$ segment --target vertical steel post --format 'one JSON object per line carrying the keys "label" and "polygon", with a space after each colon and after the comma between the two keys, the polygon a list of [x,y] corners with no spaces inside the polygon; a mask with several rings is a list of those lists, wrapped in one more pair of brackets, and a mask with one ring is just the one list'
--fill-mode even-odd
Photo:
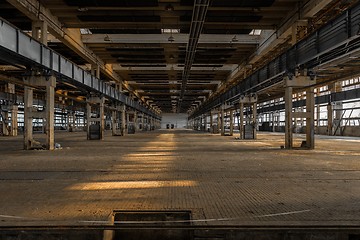
{"label": "vertical steel post", "polygon": [[135,132],[138,132],[139,127],[138,124],[138,117],[137,110],[134,110],[134,126]]}
{"label": "vertical steel post", "polygon": [[221,132],[220,132],[222,137],[223,136],[225,135],[225,117],[224,106],[222,106],[221,109],[220,114],[221,112],[221,120],[220,124]]}
{"label": "vertical steel post", "polygon": [[124,136],[126,133],[126,123],[127,119],[126,114],[127,116],[126,111],[126,106],[124,105],[122,105],[121,116],[121,134]]}
{"label": "vertical steel post", "polygon": [[105,101],[104,97],[102,97],[98,100],[100,100],[100,109],[99,113],[100,111],[100,117],[99,115],[100,119],[99,119],[100,121],[100,140],[103,140],[104,138],[105,122]]}
{"label": "vertical steel post", "polygon": [[86,113],[87,119],[86,117],[87,121],[87,140],[90,140],[90,127],[91,123],[92,109],[91,104],[88,102],[87,101],[86,108],[87,109]]}
{"label": "vertical steel post", "polygon": [[117,110],[112,110],[111,129],[112,127],[112,136],[115,136],[116,135],[117,123]]}
{"label": "vertical steel post", "polygon": [[25,86],[24,89],[24,149],[27,150],[31,149],[33,146],[33,118],[32,114],[33,110],[33,88]]}
{"label": "vertical steel post", "polygon": [[50,76],[50,77],[46,82],[46,135],[47,133],[46,141],[46,145],[48,150],[54,150],[55,146],[55,145],[54,138],[55,140],[54,131],[54,122],[55,118],[54,114],[55,102],[55,95],[56,79],[54,76]]}
{"label": "vertical steel post", "polygon": [[234,126],[234,110],[230,110],[230,136],[233,136]]}
{"label": "vertical steel post", "polygon": [[257,103],[255,102],[252,107],[253,109],[251,110],[253,110],[252,114],[253,118],[253,127],[254,139],[257,139]]}
{"label": "vertical steel post", "polygon": [[291,149],[293,145],[293,135],[292,130],[293,126],[292,121],[292,87],[286,87],[285,90],[285,148],[287,149]]}
{"label": "vertical steel post", "polygon": [[240,105],[240,118],[239,127],[240,135],[240,139],[244,139],[245,135],[244,137],[244,103],[241,102]]}
{"label": "vertical steel post", "polygon": [[11,110],[11,128],[10,135],[13,136],[17,136],[18,134],[18,121],[17,117],[18,113],[18,106],[13,104]]}
{"label": "vertical steel post", "polygon": [[329,136],[332,136],[333,134],[333,122],[334,116],[333,111],[333,107],[330,101],[327,106],[327,120],[328,124],[327,125],[327,132]]}
{"label": "vertical steel post", "polygon": [[306,123],[306,144],[307,148],[312,149],[314,149],[315,145],[315,143],[314,138],[315,140],[314,131],[314,112],[315,104],[314,89],[315,88],[311,87],[307,89],[306,94],[306,110],[307,114]]}

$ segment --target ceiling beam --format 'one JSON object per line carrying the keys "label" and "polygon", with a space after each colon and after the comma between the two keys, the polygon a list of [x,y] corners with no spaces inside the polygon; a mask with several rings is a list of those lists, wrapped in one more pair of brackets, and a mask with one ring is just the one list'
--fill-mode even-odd
{"label": "ceiling beam", "polygon": [[6,0],[8,2],[25,15],[32,21],[43,21],[47,23],[49,31],[52,34],[87,61],[90,63],[102,65],[102,67],[106,67],[105,66],[101,59],[97,58],[95,54],[82,43],[80,31],[79,29],[69,29],[63,26],[63,25],[56,16],[52,15],[49,9],[45,8],[38,0]]}
{"label": "ceiling beam", "polygon": [[[141,67],[143,66],[133,67],[124,67],[119,64],[113,64],[113,70],[116,71],[133,71],[131,72],[138,71],[183,71],[185,67],[180,67],[176,64],[166,64],[166,66],[162,67],[160,67],[155,64],[151,66],[147,66]],[[198,67],[194,66],[190,69],[193,71],[232,71],[239,65],[235,64],[225,64],[221,67],[218,67],[218,64],[213,65],[209,64],[206,65],[208,66],[204,66]]]}
{"label": "ceiling beam", "polygon": [[185,64],[184,69],[182,75],[182,83],[181,90],[178,107],[178,112],[181,112],[182,102],[183,98],[185,94],[186,87],[190,73],[191,68],[194,61],[197,45],[203,28],[209,5],[209,0],[194,0],[194,6],[192,15],[192,19],[189,34],[189,39],[186,48]]}
{"label": "ceiling beam", "polygon": [[[101,43],[108,44],[127,44],[125,43],[137,44],[141,43],[146,44],[168,44],[169,42],[168,38],[172,35],[174,39],[173,44],[184,44],[188,43],[189,39],[189,34],[183,34],[178,34],[88,34],[82,35],[82,39],[84,44],[97,44]],[[260,44],[260,36],[258,36],[243,34],[236,35],[236,41],[233,42],[234,34],[230,35],[210,34],[202,34],[199,38],[198,43],[211,44],[227,44],[231,43],[233,45],[256,44]]]}
{"label": "ceiling beam", "polygon": [[111,65],[105,63],[98,57],[82,42],[82,38],[81,34],[80,29],[72,29],[64,27],[57,17],[52,14],[50,10],[45,7],[37,0],[7,0],[9,3],[33,21],[43,21],[47,23],[49,31],[52,34],[57,38],[81,57],[85,60],[92,64],[98,65],[103,73],[109,77],[113,80],[123,85],[128,91],[132,92],[140,99],[145,103],[145,100],[139,95],[127,84],[122,79],[118,74],[113,71]]}
{"label": "ceiling beam", "polygon": [[[251,56],[249,62],[241,64],[238,68],[235,68],[229,76],[226,82],[230,83],[229,84],[244,75],[246,70],[246,66],[250,66],[258,61],[265,55],[288,39],[292,34],[292,30],[299,20],[300,19],[307,19],[315,16],[319,12],[326,6],[334,0],[310,0],[299,10],[300,6],[297,6],[287,15],[279,26],[278,30],[263,30],[261,34],[261,38],[259,46],[255,53]],[[217,93],[224,90],[228,85],[219,86]],[[294,3],[295,6],[298,3]]]}
{"label": "ceiling beam", "polygon": [[313,17],[318,13],[325,7],[330,4],[334,0],[309,0],[304,6],[300,7],[298,3],[294,2],[294,7],[292,11],[284,18],[282,22],[279,26],[277,30],[263,30],[261,34],[261,41],[257,50],[249,59],[251,59],[247,62],[239,63],[239,66],[234,69],[231,73],[226,80],[223,85],[219,84],[217,91],[212,94],[215,95],[225,90],[233,83],[238,79],[242,79],[246,77],[246,68],[260,60],[263,56],[271,51],[281,44],[292,35],[293,26],[296,26],[297,22],[302,19],[307,19]]}
{"label": "ceiling beam", "polygon": [[309,0],[304,6],[299,6],[298,4],[294,4],[297,5],[288,15],[279,26],[277,30],[271,31],[264,31],[263,39],[260,44],[258,49],[253,57],[249,63],[252,64],[259,60],[263,56],[280,44],[281,44],[292,35],[292,30],[299,20],[306,20],[315,16],[319,12],[326,6],[334,0]]}

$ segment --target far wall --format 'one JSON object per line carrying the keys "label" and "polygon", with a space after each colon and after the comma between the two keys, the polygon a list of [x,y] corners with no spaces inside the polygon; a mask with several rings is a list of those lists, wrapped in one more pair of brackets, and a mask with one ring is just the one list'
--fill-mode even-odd
{"label": "far wall", "polygon": [[186,128],[187,124],[187,120],[188,116],[187,114],[175,113],[166,113],[162,114],[161,128],[166,130],[166,126],[168,123],[171,127],[171,124],[174,124],[174,128],[178,128],[176,129],[182,128]]}

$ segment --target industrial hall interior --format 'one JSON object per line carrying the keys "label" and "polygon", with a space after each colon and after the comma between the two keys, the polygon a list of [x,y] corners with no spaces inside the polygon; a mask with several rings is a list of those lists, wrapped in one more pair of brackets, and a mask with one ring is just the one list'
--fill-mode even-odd
{"label": "industrial hall interior", "polygon": [[0,0],[0,239],[77,239],[98,240],[137,239],[244,240],[261,239],[278,240],[332,239],[352,240],[360,238],[360,2],[356,0]]}

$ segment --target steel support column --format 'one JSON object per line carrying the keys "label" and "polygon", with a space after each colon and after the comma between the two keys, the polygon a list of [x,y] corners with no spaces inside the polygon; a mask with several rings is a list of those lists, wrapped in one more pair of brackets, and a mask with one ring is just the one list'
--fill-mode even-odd
{"label": "steel support column", "polygon": [[134,110],[134,124],[135,132],[138,132],[139,128],[138,123],[138,114],[136,110]]}
{"label": "steel support column", "polygon": [[[240,107],[240,120],[239,125],[240,135],[240,139],[256,139],[257,133],[257,99],[258,99],[256,94],[248,94],[250,95],[242,96],[241,95],[239,103]],[[245,122],[248,127],[252,127],[251,128],[252,133],[251,136],[246,136],[245,131],[246,129],[244,124]],[[245,107],[250,107],[250,112],[245,121],[244,117]]]}
{"label": "steel support column", "polygon": [[63,107],[61,110],[61,124],[64,129],[68,130],[69,128],[68,122],[69,122],[67,114],[67,110],[65,108],[65,103]]}
{"label": "steel support column", "polygon": [[306,141],[306,147],[309,149],[314,149],[315,145],[314,138],[315,140],[314,131],[314,110],[315,104],[314,89],[315,88],[311,87],[307,89],[306,94]]}
{"label": "steel support column", "polygon": [[230,136],[233,136],[234,128],[234,110],[230,110]]}
{"label": "steel support column", "polygon": [[24,94],[24,149],[27,150],[32,149],[35,145],[35,141],[33,138],[33,118],[35,117],[45,119],[46,123],[46,143],[45,145],[47,150],[54,150],[54,112],[55,96],[56,78],[53,76],[31,76],[23,80],[29,85],[41,87],[45,87],[46,91],[46,101],[45,112],[33,112],[33,88],[26,86],[24,88],[25,93]]}
{"label": "steel support column", "polygon": [[152,116],[150,121],[151,123],[151,130],[154,130],[154,119]]}
{"label": "steel support column", "polygon": [[285,147],[286,149],[290,149],[292,148],[293,140],[293,133],[292,106],[292,87],[286,87],[285,92],[285,98],[284,96],[285,104]]}
{"label": "steel support column", "polygon": [[87,115],[86,119],[88,120],[86,120],[87,126],[87,140],[90,140],[90,128],[91,122],[92,112],[91,108],[92,109],[90,104],[91,103],[87,102],[86,107],[86,117]]}
{"label": "steel support column", "polygon": [[18,134],[18,105],[13,104],[11,107],[11,127],[10,136],[17,136]]}
{"label": "steel support column", "polygon": [[9,117],[9,113],[7,112],[3,112],[2,119],[3,117],[2,132],[4,136],[9,136],[10,134]]}
{"label": "steel support column", "polygon": [[39,41],[40,42],[45,45],[47,45],[48,37],[48,26],[46,22],[44,21],[35,21],[33,22],[32,23],[32,37]]}
{"label": "steel support column", "polygon": [[77,121],[76,112],[74,109],[72,112],[72,118],[73,122],[72,120],[73,131],[75,129],[77,129]]}
{"label": "steel support column", "polygon": [[[337,131],[338,128],[339,130],[342,124],[343,112],[343,102],[341,101],[337,101],[333,103],[333,112],[334,110],[333,124],[332,135],[341,135],[341,131]],[[342,91],[342,86],[341,82],[338,82],[334,83],[330,90],[333,93],[338,93]]]}
{"label": "steel support column", "polygon": [[253,121],[252,119],[253,129],[253,139],[257,139],[258,122],[257,117],[257,101],[255,102],[253,102],[252,107],[252,115]]}
{"label": "steel support column", "polygon": [[94,77],[95,76],[100,79],[100,66],[98,65],[92,64],[91,67],[91,73]]}
{"label": "steel support column", "polygon": [[[17,133],[18,125],[17,119],[18,107],[16,101],[13,99],[8,99],[8,103],[7,105],[3,106],[7,108],[3,113],[3,118],[4,116],[3,123],[3,134],[9,136],[17,136],[18,132]],[[5,86],[5,92],[15,95],[15,84],[11,83],[7,83]],[[9,117],[10,115],[11,120],[10,122]]]}
{"label": "steel support column", "polygon": [[127,134],[129,129],[130,123],[130,114],[127,110],[126,112],[126,127],[125,131]]}
{"label": "steel support column", "polygon": [[[99,125],[99,140],[103,140],[104,139],[105,121],[104,117],[105,115],[105,101],[104,97],[91,97],[87,99],[87,130],[88,130],[87,134],[87,138],[88,140],[92,139],[91,134],[91,127],[92,123],[96,123],[93,125]],[[98,108],[97,115],[96,117],[92,117],[92,105],[93,105]]]}
{"label": "steel support column", "polygon": [[[321,111],[320,104],[317,104],[316,107],[316,131],[317,134],[320,134],[320,120],[321,114],[320,109]],[[319,92],[318,91],[317,96],[319,96]]]}
{"label": "steel support column", "polygon": [[49,150],[54,150],[55,146],[54,137],[54,122],[55,118],[54,114],[55,102],[55,95],[56,79],[54,76],[50,76],[50,77],[46,82],[46,136],[47,134],[46,141],[46,148]]}
{"label": "steel support column", "polygon": [[125,133],[126,135],[127,121],[126,106],[124,105],[122,105],[121,108],[121,133],[124,137]]}
{"label": "steel support column", "polygon": [[33,148],[34,144],[33,133],[33,118],[32,114],[33,110],[33,88],[26,86],[24,88],[24,148],[25,150],[29,150]]}
{"label": "steel support column", "polygon": [[221,132],[221,109],[219,108],[217,112],[217,125],[218,133]]}
{"label": "steel support column", "polygon": [[144,125],[145,123],[145,115],[143,112],[141,115],[141,130],[144,131],[145,129]]}
{"label": "steel support column", "polygon": [[204,127],[203,131],[206,132],[207,132],[207,116],[208,115],[204,114]]}
{"label": "steel support column", "polygon": [[240,118],[239,127],[240,135],[240,139],[244,139],[244,103],[242,102],[241,101],[239,105],[240,107]]}
{"label": "steel support column", "polygon": [[[314,149],[314,110],[315,106],[314,89],[312,85],[316,83],[316,79],[309,76],[308,77],[306,69],[302,72],[295,72],[294,76],[289,75],[284,78],[285,86],[285,136],[285,148],[289,149],[293,148],[293,118],[306,119],[306,140],[305,144],[301,143],[301,147],[305,147],[309,149]],[[307,88],[306,93],[306,112],[292,112],[293,88]]]}
{"label": "steel support column", "polygon": [[105,122],[105,100],[103,97],[99,99],[100,101],[100,107],[99,105],[100,109],[100,140],[103,140],[104,138]]}
{"label": "steel support column", "polygon": [[116,136],[117,134],[116,135],[117,123],[118,123],[117,118],[117,114],[118,116],[117,110],[112,110],[111,125],[112,132],[112,136]]}
{"label": "steel support column", "polygon": [[144,124],[144,130],[146,131],[150,130],[148,128],[148,115],[145,115]]}
{"label": "steel support column", "polygon": [[330,101],[327,106],[327,132],[329,136],[332,136],[333,134],[333,122],[334,118],[333,113],[333,107]]}
{"label": "steel support column", "polygon": [[220,132],[222,137],[223,136],[225,135],[225,115],[224,106],[223,107],[222,105],[221,110],[220,112],[221,116],[220,126],[221,130]]}
{"label": "steel support column", "polygon": [[202,130],[202,117],[201,115],[198,119],[198,125],[197,130],[200,131]]}

